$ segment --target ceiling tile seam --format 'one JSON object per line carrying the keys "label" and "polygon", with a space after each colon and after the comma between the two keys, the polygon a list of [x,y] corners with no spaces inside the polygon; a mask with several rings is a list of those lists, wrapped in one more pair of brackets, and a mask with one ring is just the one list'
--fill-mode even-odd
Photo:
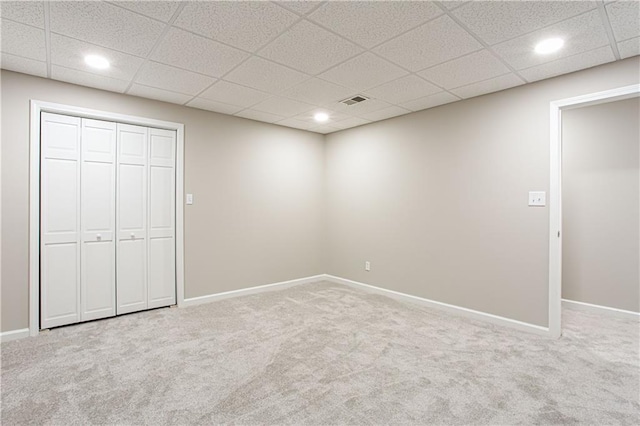
{"label": "ceiling tile seam", "polygon": [[[386,43],[430,22],[446,15],[445,13],[441,13],[441,14],[422,22],[410,28],[405,31],[387,39],[369,48],[368,48],[337,33],[331,29],[326,27],[320,23],[312,20],[307,17],[306,20],[347,41],[348,41],[365,50],[337,64],[313,76],[329,83],[336,84],[321,77],[320,74],[327,72],[357,57],[366,53],[370,53],[378,58],[395,65],[411,75],[413,75],[435,86],[457,98],[460,99],[458,96],[439,85],[421,76],[407,68],[379,54],[372,49],[374,49]],[[376,86],[368,88],[360,92],[365,92],[396,80],[394,79]],[[448,60],[441,63],[440,64],[453,60],[466,55],[462,55]],[[407,75],[405,75],[397,79],[407,77]],[[398,106],[400,104],[394,104]]]}
{"label": "ceiling tile seam", "polygon": [[[566,59],[574,58],[578,56],[590,53],[598,50],[604,47],[610,47],[608,43],[603,45],[599,46],[589,50],[577,53],[567,56],[556,59],[555,60],[535,65],[525,68],[524,68],[519,71],[527,71],[532,69],[550,64],[553,64]],[[580,70],[589,69],[587,68],[580,68]],[[614,59],[614,61],[616,60],[618,59]]]}
{"label": "ceiling tile seam", "polygon": [[[543,26],[542,27],[538,27],[530,31],[525,32],[512,37],[492,44],[488,44],[489,46],[493,46],[511,41],[534,33],[562,23],[569,20],[594,12],[597,8],[597,5],[586,10],[571,16],[553,22]],[[586,0],[563,0],[566,1],[573,1],[577,2],[584,1]],[[471,34],[473,34],[472,30],[467,30],[465,24],[464,29]],[[453,13],[446,13],[452,18],[454,18]],[[497,1],[515,1],[513,0],[494,0]],[[563,1],[561,0],[546,0],[549,1]],[[440,3],[440,1],[434,1],[435,4]],[[588,0],[594,2],[599,0]]]}
{"label": "ceiling tile seam", "polygon": [[305,17],[306,20],[313,24],[317,25],[322,28],[331,33],[362,48],[366,51],[372,51],[376,48],[386,43],[402,36],[426,24],[444,16],[444,12],[434,17],[430,18],[415,25],[407,29],[406,30],[370,47],[369,48],[360,44],[359,43],[344,36],[327,27],[323,24],[314,20],[309,16]]}
{"label": "ceiling tile seam", "polygon": [[[0,19],[3,20],[22,25],[41,30],[44,30],[46,26],[46,18],[44,18],[44,21],[43,26],[31,25],[33,24],[26,23],[9,18],[4,16],[0,16]],[[4,0],[0,0],[0,2],[2,1]]]}
{"label": "ceiling tile seam", "polygon": [[55,31],[49,31],[54,35],[61,36],[72,40],[91,45],[110,50],[119,53],[126,55],[131,56],[142,59],[144,59],[144,57],[137,54],[127,52],[111,47],[81,39],[62,33]]}
{"label": "ceiling tile seam", "polygon": [[280,7],[283,8],[289,12],[293,13],[301,17],[305,17],[314,12],[327,3],[326,1],[321,1],[317,2],[320,3],[308,11],[302,13],[288,8],[280,2],[276,1],[271,1],[271,3],[275,4]]}
{"label": "ceiling tile seam", "polygon": [[[472,86],[492,80],[503,77],[513,74],[512,72],[506,72],[508,73],[501,74],[497,76],[492,77],[477,81],[472,83],[464,84],[464,85],[453,88],[450,90],[456,90],[467,87]],[[465,100],[470,98],[461,98],[459,95],[460,100]],[[499,89],[498,91],[507,90],[505,89]],[[485,94],[490,94],[495,92],[489,92]],[[528,83],[523,83],[526,84]]]}
{"label": "ceiling tile seam", "polygon": [[[304,18],[297,15],[295,15],[299,17],[290,25],[277,34],[268,41],[254,53],[252,53],[246,58],[240,62],[235,66],[219,77],[219,80],[223,80],[227,76],[245,63],[252,58],[257,57],[256,53],[258,52],[265,47],[282,35],[288,31],[300,22],[304,20]],[[199,92],[192,98],[187,101],[182,105],[186,105],[197,98],[203,93],[211,88],[216,82],[212,83]],[[238,112],[239,113],[251,108],[261,102],[272,98],[276,96],[274,93],[273,96],[256,103]],[[305,73],[301,73],[309,77],[299,83],[310,80],[313,77]],[[285,66],[272,61],[268,61],[275,64],[279,66]],[[290,67],[286,66],[288,68],[299,73],[301,72]],[[262,58],[259,59],[268,60]]]}
{"label": "ceiling tile seam", "polygon": [[[118,8],[132,14],[138,15],[138,16],[153,20],[154,21],[165,25],[170,21],[164,21],[141,13],[124,7],[111,1],[104,1],[102,2]],[[179,1],[179,4],[178,9],[185,6],[183,6],[184,1]]]}
{"label": "ceiling tile seam", "polygon": [[608,14],[603,1],[599,0],[597,3],[597,7],[601,20],[609,41],[610,46],[613,52],[614,56],[616,60],[620,60],[621,57],[613,31]]}
{"label": "ceiling tile seam", "polygon": [[[148,84],[135,83],[135,85],[140,86],[147,88],[159,90],[162,90],[174,94],[186,96],[191,96],[190,94],[182,93],[183,92],[178,92],[174,90],[164,89],[166,88],[161,88],[153,86],[149,86]],[[133,95],[136,96],[138,95]],[[234,106],[236,105],[231,105]]]}
{"label": "ceiling tile seam", "polygon": [[[445,6],[442,5],[440,1],[433,2],[444,11],[452,20],[477,41],[513,73],[525,83],[528,83],[528,80],[518,73],[518,71],[499,55],[494,51],[492,47],[481,38],[477,35],[456,17],[453,13],[449,13]],[[521,37],[521,35],[517,37]]]}
{"label": "ceiling tile seam", "polygon": [[3,51],[0,50],[0,54],[20,59],[25,59],[31,61],[38,62],[42,64],[47,64],[46,59],[45,60],[41,60],[35,59],[25,56],[19,55],[14,53],[10,53]]}
{"label": "ceiling tile seam", "polygon": [[156,40],[154,44],[147,54],[145,58],[136,71],[124,92],[124,93],[128,93],[131,88],[136,81],[141,71],[145,65],[149,62],[150,58],[155,51],[158,47],[164,38],[168,33],[173,23],[178,17],[182,11],[186,4],[181,2],[175,11],[170,19],[165,25],[163,30]]}
{"label": "ceiling tile seam", "polygon": [[45,1],[43,5],[44,11],[44,24],[45,40],[46,62],[47,78],[51,78],[52,74],[52,67],[51,44],[50,17],[50,13],[49,2]]}
{"label": "ceiling tile seam", "polygon": [[[83,73],[92,75],[92,76],[104,78],[109,80],[113,80],[125,83],[128,83],[128,80],[122,79],[117,78],[100,74],[97,72],[82,70],[80,70],[62,65],[54,64],[51,65],[53,66],[57,66],[55,67],[60,68],[71,71],[75,71]],[[82,86],[82,84],[74,83],[70,83],[72,84],[76,84]],[[123,92],[115,92],[118,93],[125,93]],[[88,86],[86,87],[90,87],[92,86]]]}

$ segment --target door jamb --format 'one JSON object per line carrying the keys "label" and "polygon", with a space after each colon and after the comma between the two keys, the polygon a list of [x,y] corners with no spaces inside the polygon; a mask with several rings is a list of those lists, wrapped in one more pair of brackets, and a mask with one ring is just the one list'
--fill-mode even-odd
{"label": "door jamb", "polygon": [[550,102],[550,192],[549,261],[549,332],[551,337],[559,338],[561,334],[561,297],[562,263],[562,200],[561,196],[562,184],[562,111],[582,107],[621,100],[640,96],[640,83],[613,89]]}
{"label": "door jamb", "polygon": [[47,112],[108,121],[172,130],[176,131],[176,254],[176,298],[178,307],[184,306],[184,154],[184,124],[148,118],[41,101],[32,99],[30,103],[30,153],[29,218],[29,336],[36,336],[39,332],[40,308],[40,246],[39,242],[40,234],[40,142],[41,112]]}

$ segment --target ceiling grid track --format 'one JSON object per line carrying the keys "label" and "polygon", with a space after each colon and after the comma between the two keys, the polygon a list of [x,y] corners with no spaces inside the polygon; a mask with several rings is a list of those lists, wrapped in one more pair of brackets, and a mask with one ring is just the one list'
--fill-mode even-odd
{"label": "ceiling grid track", "polygon": [[186,4],[181,1],[177,8],[161,33],[153,46],[148,53],[144,59],[142,63],[136,71],[124,92],[124,93],[128,93],[132,87],[139,75],[144,66],[149,62],[150,58],[162,41],[171,28],[173,24],[178,17],[182,11]]}
{"label": "ceiling grid track", "polygon": [[47,78],[52,78],[51,43],[50,20],[50,6],[48,2],[44,2],[44,21],[45,39],[46,61],[46,68]]}
{"label": "ceiling grid track", "polygon": [[599,0],[596,4],[599,13],[606,33],[609,40],[610,46],[613,52],[614,56],[616,60],[620,60],[621,58],[617,44],[605,6],[603,0]]}
{"label": "ceiling grid track", "polygon": [[512,66],[493,50],[493,48],[481,38],[477,35],[466,25],[461,21],[452,13],[438,1],[433,2],[443,10],[446,15],[450,18],[465,31],[473,37],[477,41],[489,52],[504,65],[514,74],[519,78],[525,83],[530,82],[525,78]]}

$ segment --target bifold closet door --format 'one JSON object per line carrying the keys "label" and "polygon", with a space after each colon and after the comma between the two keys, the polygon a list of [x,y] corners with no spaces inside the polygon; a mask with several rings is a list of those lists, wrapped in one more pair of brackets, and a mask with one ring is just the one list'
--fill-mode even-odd
{"label": "bifold closet door", "polygon": [[41,219],[40,252],[41,256],[40,273],[41,293],[40,302],[41,306],[40,325],[42,329],[81,321],[80,282],[80,161],[81,118],[45,113],[41,114]]}
{"label": "bifold closet door", "polygon": [[81,156],[81,319],[85,321],[116,315],[115,305],[116,291],[115,237],[116,141],[116,124],[112,122],[82,119]]}
{"label": "bifold closet door", "polygon": [[149,128],[123,124],[117,124],[117,202],[117,315],[147,309],[147,220],[148,140]]}
{"label": "bifold closet door", "polygon": [[176,132],[151,128],[149,132],[149,155],[148,250],[148,308],[152,308],[176,304],[175,254],[175,166]]}

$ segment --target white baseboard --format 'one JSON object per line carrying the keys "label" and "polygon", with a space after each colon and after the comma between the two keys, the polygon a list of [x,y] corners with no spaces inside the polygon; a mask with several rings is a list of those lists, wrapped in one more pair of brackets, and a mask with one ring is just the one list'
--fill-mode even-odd
{"label": "white baseboard", "polygon": [[318,275],[286,281],[235,290],[225,292],[190,298],[184,300],[183,307],[192,306],[221,300],[236,297],[259,293],[269,291],[282,289],[302,284],[320,281],[326,279],[326,275],[322,274]]}
{"label": "white baseboard", "polygon": [[0,333],[0,342],[4,343],[12,340],[21,339],[29,336],[29,331],[28,327],[23,329],[13,330]]}
{"label": "white baseboard", "polygon": [[544,336],[550,336],[550,331],[548,328],[479,311],[474,310],[403,293],[378,287],[363,283],[326,274],[325,279],[333,282],[347,285],[352,287],[366,290],[400,300],[414,303],[466,317],[475,319],[490,323],[517,329],[523,331],[530,332]]}
{"label": "white baseboard", "polygon": [[601,314],[604,314],[621,318],[640,320],[640,313],[636,312],[592,304],[565,299],[562,299],[562,305],[565,307],[576,310]]}

